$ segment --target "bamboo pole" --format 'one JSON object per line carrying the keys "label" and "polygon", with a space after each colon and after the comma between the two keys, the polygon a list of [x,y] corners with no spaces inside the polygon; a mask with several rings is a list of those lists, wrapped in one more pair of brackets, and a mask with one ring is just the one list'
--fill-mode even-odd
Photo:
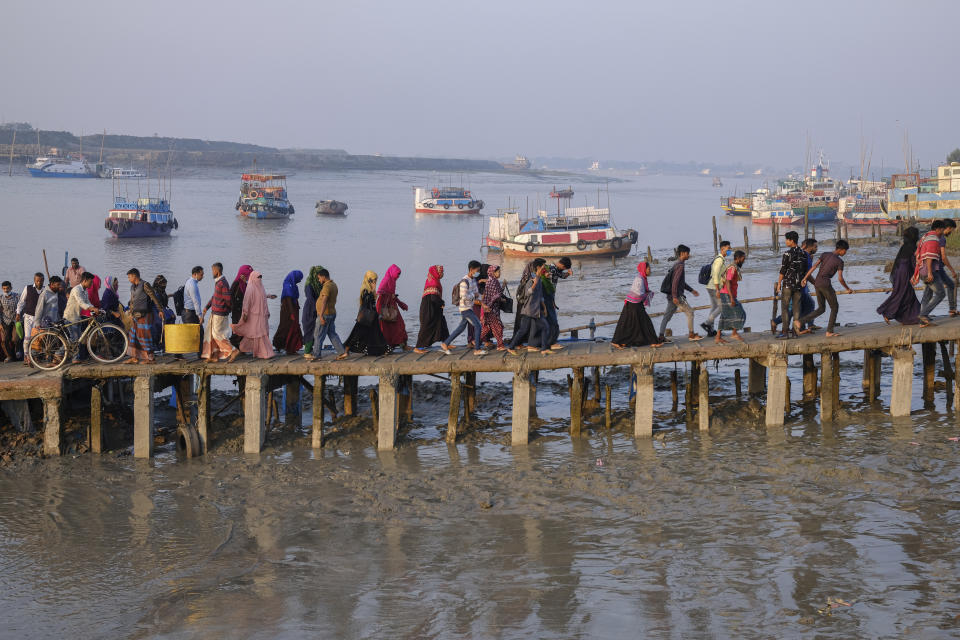
{"label": "bamboo pole", "polygon": [[8,176],[12,176],[12,172],[14,153],[15,144],[16,138],[16,129],[13,129],[13,135],[12,142],[10,147],[9,162]]}
{"label": "bamboo pole", "polygon": [[716,216],[712,216],[713,245],[714,247],[714,255],[718,254],[718,234],[717,227]]}
{"label": "bamboo pole", "polygon": [[743,227],[743,232],[745,252],[748,257],[750,253],[750,249],[748,231],[746,226]]}

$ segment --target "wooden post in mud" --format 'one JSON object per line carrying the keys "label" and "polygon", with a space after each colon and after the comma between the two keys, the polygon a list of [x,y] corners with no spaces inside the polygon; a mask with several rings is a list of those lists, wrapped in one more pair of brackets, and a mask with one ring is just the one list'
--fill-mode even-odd
{"label": "wooden post in mud", "polygon": [[744,250],[748,257],[750,253],[750,249],[748,231],[745,225],[743,228]]}
{"label": "wooden post in mud", "polygon": [[325,414],[324,399],[326,383],[325,376],[318,374],[314,376],[313,398],[312,403],[312,448],[316,449],[323,448],[325,436],[324,429],[324,418]]}
{"label": "wooden post in mud", "polygon": [[368,396],[372,414],[372,420],[374,425],[378,424],[379,413],[378,408],[378,397],[376,389],[372,388],[369,391]]}
{"label": "wooden post in mud", "polygon": [[820,414],[822,423],[834,420],[839,404],[838,392],[839,384],[839,354],[835,353],[823,352],[821,356]]}
{"label": "wooden post in mud", "polygon": [[749,360],[748,381],[748,394],[752,395],[757,394],[762,394],[766,388],[766,367],[758,360],[752,358]]}
{"label": "wooden post in mud", "polygon": [[529,407],[529,415],[534,418],[538,418],[537,407],[537,388],[539,381],[539,371],[535,371],[530,374],[532,380],[529,397],[530,398]]}
{"label": "wooden post in mud", "polygon": [[712,216],[712,227],[713,237],[714,255],[718,255],[718,234],[717,227],[716,216]]}
{"label": "wooden post in mud", "polygon": [[457,435],[462,388],[461,379],[461,374],[457,372],[450,373],[451,387],[451,392],[448,415],[448,427],[446,437],[446,442],[451,443],[455,443]]}
{"label": "wooden post in mud", "polygon": [[594,401],[593,406],[598,407],[601,401],[601,391],[600,386],[601,380],[600,367],[598,366],[593,368],[593,385]]}
{"label": "wooden post in mud", "polygon": [[772,427],[784,425],[785,415],[787,368],[787,357],[782,355],[769,355],[767,364],[768,374],[766,412],[766,426]]}
{"label": "wooden post in mud", "polygon": [[88,445],[92,453],[101,453],[103,448],[102,413],[102,392],[99,384],[95,384],[91,389],[91,399],[90,401],[91,413]]}
{"label": "wooden post in mud", "polygon": [[202,373],[199,377],[197,425],[197,430],[201,453],[205,454],[208,449],[208,443],[211,418],[211,375]]}
{"label": "wooden post in mud", "polygon": [[789,414],[790,410],[791,400],[791,381],[788,375],[786,378],[785,393],[785,404],[784,409],[786,414]]}
{"label": "wooden post in mud", "polygon": [[571,436],[579,437],[581,433],[583,425],[584,378],[584,368],[574,368],[573,371],[572,383],[570,389],[570,407],[571,421],[569,430]]}
{"label": "wooden post in mud", "polygon": [[647,251],[647,263],[650,265],[654,264],[653,263],[653,258],[651,248],[648,244]]}
{"label": "wooden post in mud", "polygon": [[809,205],[806,205],[804,212],[804,234],[803,238],[805,239],[810,237],[809,232]]}
{"label": "wooden post in mud", "polygon": [[741,372],[739,368],[734,370],[735,393],[738,398],[742,396],[742,385]]}
{"label": "wooden post in mud", "polygon": [[702,368],[700,362],[691,361],[688,382],[685,397],[685,405],[687,418],[687,422],[691,422],[694,413],[695,403],[699,396],[699,392],[700,372]]}
{"label": "wooden post in mud", "polygon": [[874,350],[870,350],[869,372],[868,379],[867,396],[871,402],[877,400],[880,394],[881,360],[881,352]]}
{"label": "wooden post in mud", "polygon": [[154,376],[147,375],[134,378],[134,457],[139,458],[149,458],[153,456],[154,442],[153,417],[153,400],[155,380]]}
{"label": "wooden post in mud", "polygon": [[244,395],[244,453],[257,453],[261,451],[266,432],[265,426],[268,395],[268,375],[250,375],[245,376]]}
{"label": "wooden post in mud", "polygon": [[678,377],[677,370],[675,369],[671,371],[671,383],[672,405],[672,410],[675,414],[678,409]]}
{"label": "wooden post in mud", "polygon": [[923,343],[921,346],[923,369],[923,374],[922,397],[925,402],[933,402],[934,398],[935,373],[936,361],[936,343]]}
{"label": "wooden post in mud", "polygon": [[358,376],[343,376],[344,416],[355,416],[357,412],[358,380]]}
{"label": "wooden post in mud", "polygon": [[464,393],[467,404],[465,418],[469,419],[476,412],[476,398],[477,376],[477,372],[466,372],[464,375]]}
{"label": "wooden post in mud", "polygon": [[636,377],[635,414],[634,434],[636,438],[652,437],[654,398],[654,378],[652,365],[633,365],[633,372]]}
{"label": "wooden post in mud", "polygon": [[612,425],[612,410],[611,389],[610,385],[605,385],[605,411],[604,415],[605,421],[605,428],[609,430]]}
{"label": "wooden post in mud", "polygon": [[530,372],[515,372],[513,378],[513,394],[512,427],[511,441],[513,446],[529,444],[529,437],[530,406],[534,397],[531,391]]}
{"label": "wooden post in mud", "polygon": [[382,451],[394,449],[399,417],[399,407],[397,389],[398,375],[380,375],[379,383],[378,450]]}
{"label": "wooden post in mud", "polygon": [[413,411],[413,376],[409,375],[401,375],[398,379],[398,405],[399,415],[408,423],[412,421]]}
{"label": "wooden post in mud", "polygon": [[709,412],[709,376],[707,366],[701,364],[699,372],[699,396],[698,409],[699,431],[708,431],[710,423]]}
{"label": "wooden post in mud", "polygon": [[43,399],[44,421],[43,450],[45,455],[50,456],[57,456],[61,455],[62,440],[61,397]]}
{"label": "wooden post in mud", "polygon": [[816,398],[817,392],[817,369],[815,365],[814,359],[812,354],[803,354],[802,359],[803,385],[803,400],[812,400]]}
{"label": "wooden post in mud", "polygon": [[289,382],[285,385],[285,423],[291,423],[295,420],[299,419],[301,414],[301,387],[299,377],[297,377],[295,381]]}
{"label": "wooden post in mud", "polygon": [[954,388],[953,405],[955,413],[960,415],[960,342],[956,343],[950,343],[952,347],[956,344],[957,348],[953,351],[956,355],[954,370],[954,375],[953,384]]}
{"label": "wooden post in mud", "polygon": [[893,358],[893,375],[890,411],[892,417],[910,416],[913,377],[914,359],[915,354],[912,346],[898,346],[891,350]]}

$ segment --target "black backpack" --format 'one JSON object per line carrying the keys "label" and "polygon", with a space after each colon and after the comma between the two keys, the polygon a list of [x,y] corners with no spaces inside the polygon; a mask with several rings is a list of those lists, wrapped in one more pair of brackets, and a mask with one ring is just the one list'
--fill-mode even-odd
{"label": "black backpack", "polygon": [[710,282],[712,269],[712,263],[702,266],[699,272],[698,277],[698,282],[702,285],[706,285]]}
{"label": "black backpack", "polygon": [[660,288],[660,292],[668,295],[672,295],[672,283],[675,269],[677,265],[675,264],[666,274],[663,280]]}
{"label": "black backpack", "polygon": [[180,286],[174,293],[172,297],[174,302],[174,306],[176,315],[182,316],[184,309],[184,286]]}

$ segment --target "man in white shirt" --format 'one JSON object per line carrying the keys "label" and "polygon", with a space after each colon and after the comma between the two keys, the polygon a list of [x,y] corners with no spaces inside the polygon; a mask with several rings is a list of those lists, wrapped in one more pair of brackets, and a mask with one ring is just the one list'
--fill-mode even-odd
{"label": "man in white shirt", "polygon": [[[26,354],[32,331],[35,321],[35,310],[40,296],[44,290],[44,273],[37,272],[34,276],[34,281],[32,285],[27,285],[24,289],[17,304],[15,321],[22,321],[24,334],[23,343],[23,353]],[[28,366],[30,365],[29,360],[25,355],[23,363]]]}
{"label": "man in white shirt", "polygon": [[[67,331],[73,341],[79,341],[85,326],[80,323],[82,310],[95,311],[96,307],[90,303],[87,292],[93,281],[93,274],[85,272],[81,275],[79,286],[73,286],[70,291],[67,304],[64,311],[64,319],[67,324]],[[79,363],[82,349],[76,352],[72,363]]]}
{"label": "man in white shirt", "polygon": [[482,334],[480,321],[473,309],[476,302],[480,302],[480,296],[477,281],[481,268],[481,263],[475,260],[471,260],[468,265],[468,272],[456,286],[459,291],[457,303],[461,316],[461,322],[444,343],[440,343],[442,352],[448,355],[452,354],[449,345],[458,335],[464,331],[469,324],[473,326],[474,334],[477,338],[477,348],[474,352],[475,355],[483,355],[488,352],[480,347],[479,338]]}
{"label": "man in white shirt", "polygon": [[713,326],[715,321],[721,312],[721,305],[718,290],[723,287],[723,275],[726,269],[728,257],[733,254],[730,242],[724,240],[719,243],[719,253],[714,258],[711,264],[710,278],[706,286],[711,305],[709,314],[701,326],[706,332],[708,336],[716,336],[716,331]]}

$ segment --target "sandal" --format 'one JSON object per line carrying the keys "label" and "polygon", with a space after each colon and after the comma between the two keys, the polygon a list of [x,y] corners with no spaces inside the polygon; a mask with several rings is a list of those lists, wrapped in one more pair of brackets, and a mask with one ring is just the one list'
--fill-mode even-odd
{"label": "sandal", "polygon": [[689,333],[688,340],[692,342],[699,341],[703,339],[703,337],[698,334],[694,333],[690,334]]}

